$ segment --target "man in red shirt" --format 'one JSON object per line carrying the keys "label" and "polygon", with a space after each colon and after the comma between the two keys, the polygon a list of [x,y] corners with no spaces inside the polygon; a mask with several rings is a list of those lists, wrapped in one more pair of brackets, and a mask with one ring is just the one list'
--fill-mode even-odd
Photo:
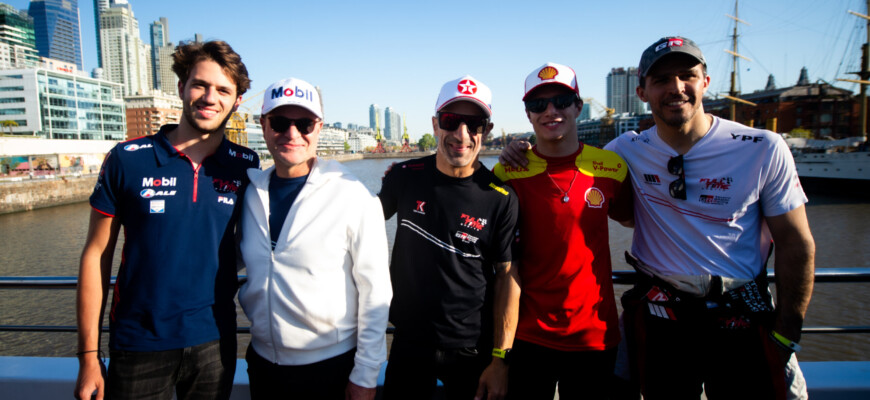
{"label": "man in red shirt", "polygon": [[583,106],[574,71],[567,66],[548,63],[536,69],[526,79],[524,100],[528,119],[533,125],[537,143],[528,154],[529,165],[517,168],[498,164],[494,170],[497,176],[515,189],[520,201],[519,248],[513,262],[519,261],[522,290],[519,319],[510,365],[509,394],[512,398],[527,399],[553,398],[557,382],[561,399],[604,398],[612,378],[617,346],[620,340],[617,312],[612,285],[608,227],[608,215],[618,220],[630,219],[632,209],[618,203],[628,168],[617,154],[580,143],[576,133],[576,120]]}

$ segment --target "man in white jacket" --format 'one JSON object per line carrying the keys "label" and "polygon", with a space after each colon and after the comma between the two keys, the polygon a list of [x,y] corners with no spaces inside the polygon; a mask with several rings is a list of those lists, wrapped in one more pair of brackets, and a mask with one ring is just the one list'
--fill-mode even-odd
{"label": "man in white jacket", "polygon": [[374,399],[379,370],[386,357],[385,331],[392,293],[388,268],[388,248],[383,215],[379,200],[369,192],[359,180],[335,161],[318,160],[315,153],[323,116],[319,94],[311,84],[294,77],[273,83],[265,92],[261,120],[265,140],[276,164],[267,170],[248,169],[251,185],[244,198],[241,249],[248,280],[240,289],[239,300],[251,324],[252,340],[246,356],[252,398],[275,398],[292,394],[294,398],[351,399]]}

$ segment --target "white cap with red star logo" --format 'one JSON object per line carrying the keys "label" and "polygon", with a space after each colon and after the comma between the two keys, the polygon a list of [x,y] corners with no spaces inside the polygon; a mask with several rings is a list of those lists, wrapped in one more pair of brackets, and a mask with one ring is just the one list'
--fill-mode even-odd
{"label": "white cap with red star logo", "polygon": [[564,65],[553,63],[547,63],[533,70],[527,77],[525,81],[525,88],[523,100],[525,101],[531,91],[542,85],[549,84],[560,84],[570,89],[579,95],[579,90],[575,72],[571,68]]}
{"label": "white cap with red star logo", "polygon": [[469,75],[460,78],[445,83],[442,87],[437,100],[435,109],[436,113],[446,106],[457,101],[469,101],[481,107],[489,118],[492,113],[492,94],[490,89],[482,83]]}

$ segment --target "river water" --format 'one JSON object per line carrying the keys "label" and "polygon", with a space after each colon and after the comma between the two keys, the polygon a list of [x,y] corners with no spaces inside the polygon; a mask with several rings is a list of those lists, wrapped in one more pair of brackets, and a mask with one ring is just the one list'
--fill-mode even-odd
{"label": "river water", "polygon": [[[78,260],[86,235],[90,206],[86,203],[70,205],[0,216],[0,276],[73,276],[77,274]],[[870,202],[811,194],[807,212],[817,247],[816,268],[837,267],[870,267]],[[34,290],[0,289],[0,325],[75,325],[75,296],[73,290]],[[870,326],[870,283],[843,284],[839,283],[816,284],[805,325],[810,326],[834,325],[851,326],[859,325]],[[802,360],[813,361],[836,360],[870,360],[870,334],[806,334],[801,343],[804,349],[800,356]],[[36,333],[0,332],[0,356],[73,356],[76,350],[76,333]],[[345,163],[366,185],[373,192],[379,191],[382,173],[395,159],[349,161]],[[614,269],[630,269],[624,263],[623,252],[631,246],[631,230],[611,222],[611,244]],[[242,355],[249,338],[240,334],[238,354]],[[395,217],[387,222],[387,232],[391,237],[395,231]],[[239,326],[247,326],[248,322],[239,308]],[[486,157],[482,161],[490,168],[495,162],[495,157]],[[617,296],[628,288],[617,286]],[[104,334],[103,345],[104,350],[109,339]],[[117,271],[119,251],[114,265]]]}

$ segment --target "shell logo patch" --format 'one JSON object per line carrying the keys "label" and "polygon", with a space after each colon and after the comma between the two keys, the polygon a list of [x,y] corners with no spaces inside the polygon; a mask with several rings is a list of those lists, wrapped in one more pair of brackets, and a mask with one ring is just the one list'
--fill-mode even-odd
{"label": "shell logo patch", "polygon": [[558,74],[558,70],[552,66],[548,66],[544,68],[539,72],[538,77],[542,79],[543,80],[547,80],[555,78]]}
{"label": "shell logo patch", "polygon": [[586,192],[584,197],[587,204],[591,208],[602,208],[605,200],[603,193],[601,190],[595,187],[590,187]]}

